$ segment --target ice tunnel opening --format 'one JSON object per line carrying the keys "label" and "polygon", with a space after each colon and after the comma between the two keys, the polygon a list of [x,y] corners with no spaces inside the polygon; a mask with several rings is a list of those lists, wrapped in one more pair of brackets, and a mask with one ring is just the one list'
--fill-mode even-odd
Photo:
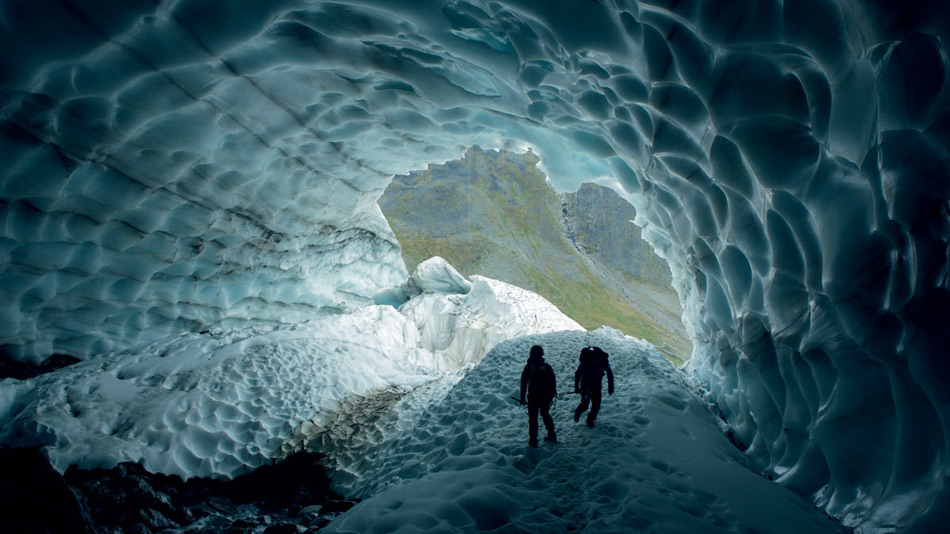
{"label": "ice tunnel opening", "polygon": [[393,175],[457,157],[471,143],[493,147],[501,136],[534,145],[555,182],[579,183],[590,177],[614,175],[632,195],[649,241],[670,261],[694,351],[686,369],[705,385],[754,463],[848,524],[871,531],[933,524],[947,510],[950,454],[945,321],[950,309],[947,268],[950,118],[949,3],[936,1],[903,2],[834,0],[668,2],[662,0],[585,2],[443,1],[436,10],[414,2],[267,2],[240,10],[193,0],[154,3],[49,2],[39,11],[12,0],[3,2],[0,67],[0,168],[4,168],[0,283],[2,346],[11,359],[39,361],[56,352],[90,358],[209,328],[298,324],[365,309],[378,290],[403,283],[409,274],[375,201]]}
{"label": "ice tunnel opening", "polygon": [[692,347],[681,321],[682,311],[666,259],[657,256],[634,222],[638,213],[612,177],[581,184],[572,191],[556,190],[543,170],[543,161],[529,148],[521,152],[469,147],[462,158],[435,164],[394,177],[377,202],[394,231],[409,272],[429,257],[443,257],[464,276],[479,275],[500,280],[539,294],[590,331],[605,325],[653,343],[668,359],[681,366],[690,356]]}

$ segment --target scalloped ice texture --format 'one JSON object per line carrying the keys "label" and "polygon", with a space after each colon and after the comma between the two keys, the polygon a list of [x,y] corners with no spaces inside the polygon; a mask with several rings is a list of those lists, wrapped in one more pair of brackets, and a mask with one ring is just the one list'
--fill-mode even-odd
{"label": "scalloped ice texture", "polygon": [[[382,414],[395,403],[426,406],[421,399],[435,400],[498,343],[518,336],[584,329],[539,296],[501,282],[480,278],[466,294],[428,291],[405,303],[400,310],[390,306],[365,306],[353,312],[328,315],[285,328],[257,327],[173,336],[135,350],[105,354],[29,381],[0,380],[0,441],[8,446],[42,447],[54,468],[63,473],[71,464],[84,468],[111,468],[124,461],[139,462],[150,471],[176,475],[231,478],[315,444],[343,465],[342,454],[372,444],[371,436],[353,436],[357,423],[353,408],[372,406]],[[411,284],[430,287],[457,282],[472,285],[439,257],[420,264]],[[444,346],[434,346],[426,337],[445,341]],[[442,316],[426,317],[425,311],[437,310]],[[404,424],[418,410],[401,415]]]}
{"label": "scalloped ice texture", "polygon": [[3,1],[0,38],[0,165],[3,169],[0,297],[1,344],[14,357],[37,360],[57,351],[85,356],[214,325],[283,323],[367,304],[377,292],[406,278],[397,245],[373,203],[391,175],[456,157],[467,147],[534,147],[555,186],[566,191],[589,179],[611,176],[632,196],[645,237],[669,260],[696,346],[689,369],[704,382],[753,460],[829,512],[866,531],[936,525],[950,507],[947,477],[950,366],[945,361],[950,294],[947,267],[950,122],[947,53],[950,7],[941,1],[765,0],[543,2],[537,1],[261,2],[239,8],[220,1],[30,3]]}

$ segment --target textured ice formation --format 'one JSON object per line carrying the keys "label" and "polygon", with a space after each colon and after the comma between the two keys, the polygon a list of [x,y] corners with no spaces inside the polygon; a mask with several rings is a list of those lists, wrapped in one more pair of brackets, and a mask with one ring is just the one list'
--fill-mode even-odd
{"label": "textured ice formation", "polygon": [[567,191],[590,179],[611,177],[633,197],[643,234],[670,262],[696,348],[689,369],[703,381],[750,457],[788,486],[861,531],[932,527],[950,510],[947,366],[950,215],[948,50],[950,7],[947,3],[839,0],[643,1],[455,1],[403,2],[290,0],[242,5],[221,1],[31,3],[7,0],[0,3],[0,218],[0,345],[13,357],[38,360],[56,352],[85,356],[217,325],[280,324],[363,306],[406,276],[391,234],[373,203],[392,175],[459,156],[466,147],[533,147],[556,186]]}
{"label": "textured ice formation", "polygon": [[[125,461],[140,462],[150,471],[187,477],[208,476],[231,478],[325,440],[324,434],[333,434],[352,406],[384,399],[378,409],[383,413],[397,400],[416,389],[479,362],[495,344],[517,336],[570,329],[584,330],[539,296],[490,279],[479,279],[468,294],[428,291],[405,303],[402,312],[387,305],[364,306],[350,313],[331,314],[286,328],[257,327],[170,337],[132,351],[107,354],[27,381],[0,380],[0,442],[10,446],[41,446],[55,468],[64,472],[71,464],[84,468],[109,468]],[[442,259],[422,263],[412,284],[434,286],[440,280],[472,285]],[[355,447],[354,438],[332,435],[333,447]],[[433,346],[432,339],[449,341],[448,346]],[[426,317],[426,311],[443,314],[439,317]]]}
{"label": "textured ice formation", "polygon": [[567,330],[585,330],[582,326],[562,313],[552,304],[538,295],[503,282],[480,276],[472,276],[472,281],[467,280],[442,258],[434,257],[419,264],[405,284],[380,293],[377,298],[397,302],[402,313],[418,327],[421,348],[441,354],[436,367],[446,370],[456,370],[470,364],[476,364],[494,346],[501,341],[533,333]]}
{"label": "textured ice formation", "polygon": [[441,257],[436,256],[420,263],[405,283],[397,287],[384,289],[375,295],[375,300],[379,303],[389,303],[395,306],[403,305],[411,298],[424,293],[431,293],[435,292],[465,294],[472,290],[472,284],[467,280],[451,265]]}
{"label": "textured ice formation", "polygon": [[435,378],[429,365],[434,355],[416,348],[417,332],[394,308],[375,305],[350,314],[331,315],[297,327],[275,330],[263,328],[186,336],[159,341],[133,353],[111,353],[22,384],[9,380],[0,383],[0,389],[19,388],[2,429],[4,442],[27,446],[44,445],[53,467],[63,472],[70,464],[85,468],[109,468],[123,461],[141,462],[150,471],[184,476],[235,476],[299,449],[302,434],[325,426],[342,399],[389,388],[413,388]]}

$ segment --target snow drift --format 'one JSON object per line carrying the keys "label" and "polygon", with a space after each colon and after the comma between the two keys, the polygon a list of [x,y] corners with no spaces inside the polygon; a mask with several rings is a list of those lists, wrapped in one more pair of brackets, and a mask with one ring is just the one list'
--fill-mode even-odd
{"label": "snow drift", "polygon": [[[337,428],[351,406],[386,393],[383,411],[400,398],[437,379],[459,379],[455,372],[477,363],[498,342],[524,334],[582,328],[538,296],[497,281],[484,279],[468,282],[440,257],[421,263],[405,286],[430,288],[405,304],[406,315],[389,305],[366,306],[351,313],[325,316],[306,323],[280,328],[259,327],[171,337],[132,351],[106,354],[28,381],[0,380],[0,441],[9,446],[41,446],[55,468],[63,472],[72,464],[84,468],[110,468],[125,461],[140,462],[151,472],[179,475],[232,478],[317,443]],[[428,323],[416,322],[420,306],[439,310]],[[428,337],[449,341],[446,346],[433,346]],[[335,438],[331,446],[341,448],[349,441]],[[443,316],[455,317],[454,321],[433,322]],[[360,436],[354,436],[350,448],[357,446]],[[473,289],[461,295],[452,290]]]}

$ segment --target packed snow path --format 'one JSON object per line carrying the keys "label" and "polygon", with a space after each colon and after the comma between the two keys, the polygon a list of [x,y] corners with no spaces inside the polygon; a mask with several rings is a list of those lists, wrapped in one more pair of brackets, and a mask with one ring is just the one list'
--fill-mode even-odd
{"label": "packed snow path", "polygon": [[[647,344],[602,330],[593,333],[563,332],[519,338],[499,345],[438,404],[429,410],[412,432],[384,445],[367,458],[371,464],[361,478],[366,485],[356,491],[367,499],[329,525],[327,532],[547,532],[754,533],[843,532],[842,528],[800,497],[747,468],[745,456],[727,441],[716,421],[684,376]],[[560,392],[571,391],[579,350],[590,342],[607,350],[616,379],[616,394],[606,397],[595,429],[573,421],[572,413],[579,399],[574,395],[562,395],[553,413],[560,443],[534,449],[527,446],[527,414],[509,397],[518,395],[520,373],[532,343],[544,346],[546,360],[555,368]]]}

